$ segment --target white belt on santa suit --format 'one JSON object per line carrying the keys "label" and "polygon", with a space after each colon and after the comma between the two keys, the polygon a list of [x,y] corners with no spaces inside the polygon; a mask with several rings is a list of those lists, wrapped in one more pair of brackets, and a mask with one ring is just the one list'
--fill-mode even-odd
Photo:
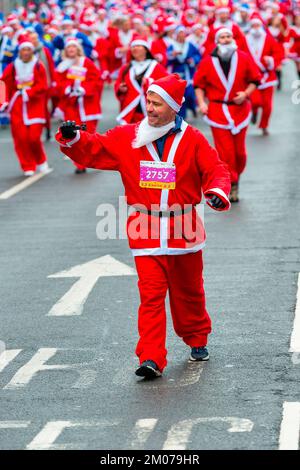
{"label": "white belt on santa suit", "polygon": [[169,218],[176,216],[184,215],[192,211],[193,207],[197,207],[192,204],[187,204],[184,208],[177,210],[164,210],[156,211],[145,209],[145,207],[141,207],[137,205],[133,205],[129,206],[133,210],[152,216],[160,217],[171,217]]}

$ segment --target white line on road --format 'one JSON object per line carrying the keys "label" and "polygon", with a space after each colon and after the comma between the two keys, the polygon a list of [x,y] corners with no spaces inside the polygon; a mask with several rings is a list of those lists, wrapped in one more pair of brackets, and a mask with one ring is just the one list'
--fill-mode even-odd
{"label": "white line on road", "polygon": [[98,422],[88,421],[80,421],[76,422],[68,421],[51,421],[46,424],[43,428],[35,437],[26,447],[27,450],[34,450],[61,449],[59,450],[66,449],[75,448],[80,446],[81,449],[87,447],[86,443],[81,442],[77,446],[73,444],[68,443],[58,444],[54,444],[57,439],[65,429],[72,428],[81,427],[85,428],[96,427],[104,428],[112,426],[116,426],[120,423],[116,422],[111,422],[103,420]]}
{"label": "white line on road", "polygon": [[143,449],[146,442],[151,433],[156,425],[157,421],[158,420],[153,418],[150,418],[146,419],[139,419],[136,423],[134,429],[132,430],[132,434],[133,438],[130,445],[131,448],[136,450],[141,449]]}
{"label": "white line on road", "polygon": [[2,372],[5,367],[11,362],[12,362],[17,355],[23,350],[21,349],[14,349],[10,350],[7,350],[3,351],[0,355],[0,372]]}
{"label": "white line on road", "polygon": [[279,450],[299,450],[300,426],[300,402],[284,402],[283,407],[283,417],[281,425],[280,435],[279,442]]}
{"label": "white line on road", "polygon": [[11,420],[9,421],[0,421],[0,429],[11,429],[22,428],[26,428],[32,423],[29,421],[23,421]]}
{"label": "white line on road", "polygon": [[46,173],[42,173],[36,174],[25,179],[25,180],[6,191],[0,194],[0,200],[6,200],[23,190],[35,183],[45,176],[50,174],[53,170],[54,169],[48,169],[50,170]]}
{"label": "white line on road", "polygon": [[290,348],[290,352],[296,352],[300,353],[300,272],[298,276],[298,281],[297,294],[296,301],[295,316],[292,333],[291,337]]}
{"label": "white line on road", "polygon": [[167,438],[163,446],[162,450],[186,450],[192,430],[195,425],[203,423],[217,422],[226,423],[230,424],[230,429],[229,427],[228,432],[234,433],[245,432],[251,432],[253,428],[254,424],[251,420],[247,419],[232,417],[212,417],[208,418],[199,418],[184,420],[179,422],[172,426],[168,433]]}

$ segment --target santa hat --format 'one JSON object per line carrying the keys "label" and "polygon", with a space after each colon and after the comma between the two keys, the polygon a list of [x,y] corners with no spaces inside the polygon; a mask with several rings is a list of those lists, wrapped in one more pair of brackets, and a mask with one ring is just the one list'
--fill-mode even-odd
{"label": "santa hat", "polygon": [[1,34],[5,34],[8,33],[13,32],[13,30],[10,26],[6,25],[4,25],[1,29]]}
{"label": "santa hat", "polygon": [[170,74],[153,82],[148,89],[147,92],[152,92],[156,93],[177,113],[180,109],[184,101],[184,95],[187,82],[188,81],[182,80],[178,74]]}
{"label": "santa hat", "polygon": [[81,45],[77,38],[75,37],[70,37],[68,38],[67,39],[65,44],[65,48],[71,45],[74,45],[78,47],[81,47]]}
{"label": "santa hat", "polygon": [[226,27],[218,29],[215,35],[215,42],[217,43],[219,39],[220,35],[225,34],[231,34],[229,35],[233,36],[233,32],[228,28],[224,28]]}
{"label": "santa hat", "polygon": [[19,41],[18,47],[19,51],[25,48],[31,48],[29,49],[34,50],[34,46],[33,44],[28,37],[29,36],[20,36]]}
{"label": "santa hat", "polygon": [[148,50],[150,50],[150,47],[148,43],[144,38],[140,37],[137,37],[131,42],[130,47],[141,46],[145,47]]}
{"label": "santa hat", "polygon": [[62,24],[61,22],[62,26],[67,25],[74,25],[74,21],[72,19],[68,18],[64,19],[63,18]]}
{"label": "santa hat", "polygon": [[230,11],[230,7],[224,6],[220,6],[222,7],[217,7],[215,11],[216,14],[229,13],[230,13],[231,9]]}
{"label": "santa hat", "polygon": [[19,23],[19,20],[17,16],[13,14],[7,16],[7,21],[8,25],[16,24]]}

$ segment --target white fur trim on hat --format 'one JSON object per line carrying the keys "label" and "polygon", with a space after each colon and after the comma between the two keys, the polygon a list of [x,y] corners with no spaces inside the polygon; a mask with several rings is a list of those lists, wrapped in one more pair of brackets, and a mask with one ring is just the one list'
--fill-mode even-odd
{"label": "white fur trim on hat", "polygon": [[219,29],[216,33],[215,38],[216,43],[217,42],[221,34],[231,34],[229,35],[233,36],[233,32],[228,28],[223,28]]}
{"label": "white fur trim on hat", "polygon": [[1,29],[1,33],[3,34],[11,32],[13,32],[13,28],[12,28],[9,26],[5,26]]}
{"label": "white fur trim on hat", "polygon": [[230,12],[230,8],[228,7],[220,7],[216,9],[216,13],[228,13]]}
{"label": "white fur trim on hat", "polygon": [[130,47],[141,46],[145,47],[145,48],[149,49],[149,43],[148,45],[147,41],[140,39],[136,39],[131,42]]}
{"label": "white fur trim on hat", "polygon": [[21,50],[25,48],[31,48],[29,49],[34,50],[34,46],[32,42],[28,41],[23,41],[25,42],[20,43],[18,47],[20,51]]}
{"label": "white fur trim on hat", "polygon": [[163,88],[158,85],[154,84],[153,84],[148,88],[147,92],[151,91],[158,94],[174,111],[179,112],[181,105],[178,104]]}
{"label": "white fur trim on hat", "polygon": [[250,20],[250,23],[251,25],[258,24],[262,25],[263,23],[261,19],[259,18],[254,18]]}
{"label": "white fur trim on hat", "polygon": [[65,48],[71,45],[74,45],[79,47],[81,46],[78,40],[76,39],[70,39],[69,41],[68,39],[65,45]]}

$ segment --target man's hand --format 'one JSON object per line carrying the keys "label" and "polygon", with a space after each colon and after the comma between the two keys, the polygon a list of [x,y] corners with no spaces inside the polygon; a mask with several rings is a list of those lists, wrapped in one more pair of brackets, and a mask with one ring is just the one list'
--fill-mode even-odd
{"label": "man's hand", "polygon": [[207,103],[204,102],[200,104],[199,107],[200,111],[203,115],[207,115],[208,111],[208,107]]}
{"label": "man's hand", "polygon": [[76,131],[77,131],[76,127],[76,123],[77,122],[68,120],[68,121],[63,122],[59,129],[61,133],[63,138],[70,139],[74,138],[76,135]]}
{"label": "man's hand", "polygon": [[207,195],[209,202],[209,203],[213,208],[218,209],[225,208],[226,204],[217,196],[215,195],[209,194]]}
{"label": "man's hand", "polygon": [[242,91],[238,91],[240,92],[237,92],[235,97],[233,99],[234,103],[238,104],[236,105],[240,105],[247,99],[247,95],[246,92]]}

